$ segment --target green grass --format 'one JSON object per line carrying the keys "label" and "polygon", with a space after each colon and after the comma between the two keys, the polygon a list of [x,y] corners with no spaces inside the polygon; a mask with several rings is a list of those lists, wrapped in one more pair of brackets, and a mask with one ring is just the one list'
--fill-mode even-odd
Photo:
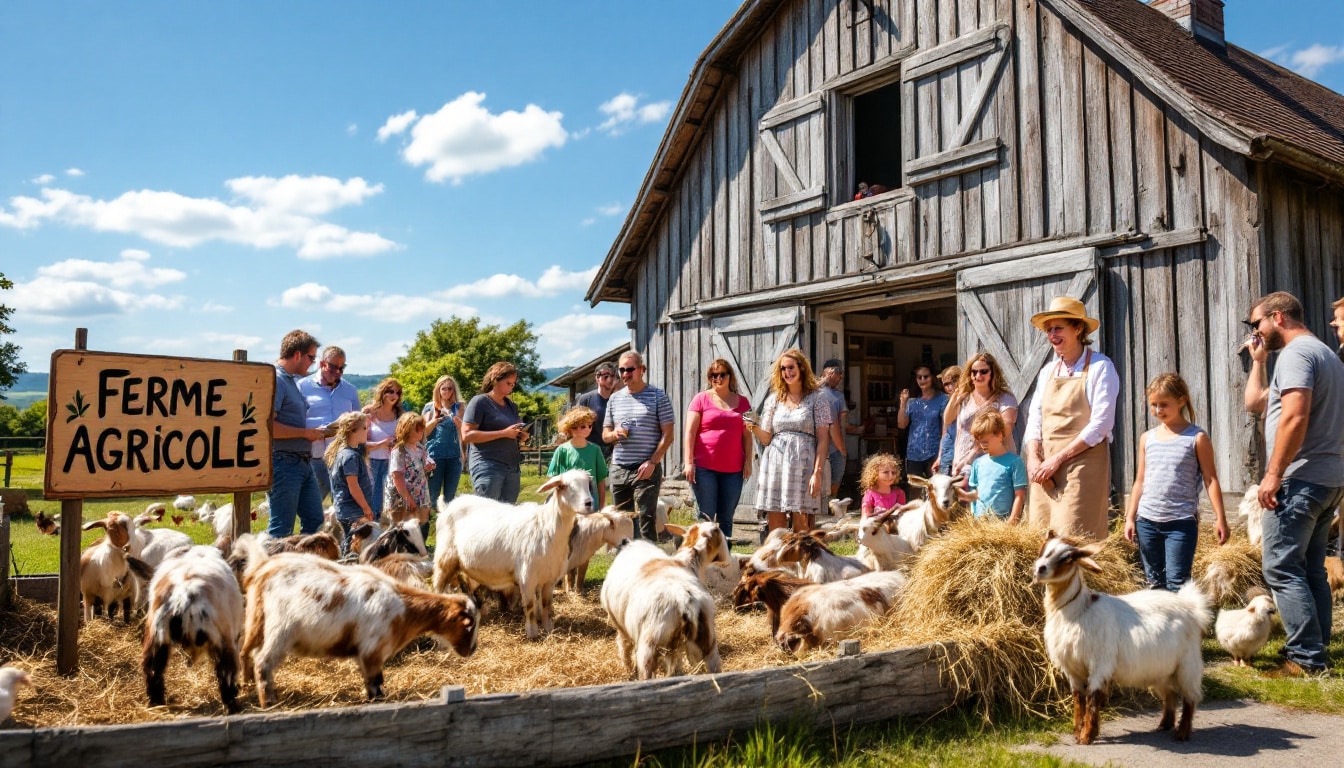
{"label": "green grass", "polygon": [[11,487],[18,488],[42,488],[44,471],[45,454],[14,454],[11,472]]}
{"label": "green grass", "polygon": [[[1230,657],[1214,638],[1205,638],[1203,646],[1205,665],[1204,689],[1207,697],[1213,699],[1247,699],[1294,708],[1330,714],[1344,714],[1344,634],[1334,632],[1328,651],[1335,671],[1334,677],[1323,679],[1279,679],[1266,677],[1265,673],[1277,667],[1282,659],[1279,655],[1285,639],[1280,628],[1261,652],[1252,660],[1253,668],[1238,668],[1230,665]],[[1336,608],[1334,621],[1337,628],[1344,617],[1344,612]]]}

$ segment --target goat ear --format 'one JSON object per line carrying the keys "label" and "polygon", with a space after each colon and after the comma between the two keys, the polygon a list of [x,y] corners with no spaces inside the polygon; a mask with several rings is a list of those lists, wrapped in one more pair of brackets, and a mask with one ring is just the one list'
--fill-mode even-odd
{"label": "goat ear", "polygon": [[107,526],[107,520],[101,519],[99,520],[94,520],[84,524],[82,527],[83,530],[90,530],[94,528],[102,528],[106,530]]}
{"label": "goat ear", "polygon": [[923,477],[915,475],[907,475],[907,481],[912,485],[920,487],[929,487],[929,480]]}
{"label": "goat ear", "polygon": [[687,528],[674,524],[668,523],[664,525],[665,530],[670,533],[677,536],[685,537],[687,532]]}
{"label": "goat ear", "polygon": [[838,527],[834,529],[823,533],[821,537],[824,541],[831,542],[840,540],[853,533],[853,529],[846,527]]}
{"label": "goat ear", "polygon": [[1095,573],[1101,573],[1103,569],[1089,556],[1083,556],[1076,561],[1077,565],[1082,567]]}
{"label": "goat ear", "polygon": [[557,488],[563,484],[562,476],[557,476],[549,479],[548,481],[538,488],[538,493],[546,493]]}

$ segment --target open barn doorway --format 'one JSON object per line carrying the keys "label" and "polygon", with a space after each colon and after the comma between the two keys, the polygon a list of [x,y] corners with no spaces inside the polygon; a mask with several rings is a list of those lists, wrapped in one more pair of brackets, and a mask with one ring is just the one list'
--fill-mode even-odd
{"label": "open barn doorway", "polygon": [[876,452],[887,452],[906,458],[908,430],[898,426],[900,391],[907,388],[915,398],[919,391],[914,374],[919,365],[928,365],[936,376],[942,369],[958,363],[956,298],[950,286],[946,292],[925,292],[909,298],[886,294],[831,305],[817,310],[818,366],[830,359],[840,359],[844,365],[844,388],[850,407],[845,431],[848,460],[839,496],[860,499],[858,481],[864,460]]}

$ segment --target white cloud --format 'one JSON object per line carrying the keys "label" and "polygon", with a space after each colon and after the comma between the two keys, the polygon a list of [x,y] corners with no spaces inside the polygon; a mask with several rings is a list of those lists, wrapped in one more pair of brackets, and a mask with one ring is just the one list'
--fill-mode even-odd
{"label": "white cloud", "polygon": [[608,117],[597,129],[613,135],[618,135],[633,123],[650,123],[660,121],[666,118],[671,109],[672,103],[668,101],[640,104],[641,96],[623,92],[600,105],[597,109]]}
{"label": "white cloud", "polygon": [[127,259],[117,262],[99,262],[82,259],[68,259],[50,265],[39,267],[37,271],[38,277],[71,282],[88,282],[105,284],[117,289],[152,288],[186,279],[186,273],[179,270],[166,268],[149,268],[141,260]]}
{"label": "white cloud", "polygon": [[287,289],[282,292],[279,302],[280,306],[288,308],[300,308],[309,307],[324,302],[332,296],[330,289],[317,283],[309,282]]}
{"label": "white cloud", "polygon": [[349,123],[346,128],[347,135],[352,136],[357,135],[359,129],[357,123]]}
{"label": "white cloud", "polygon": [[598,266],[579,272],[569,272],[557,266],[551,266],[534,282],[517,275],[498,273],[471,283],[454,286],[442,292],[443,297],[454,299],[502,298],[509,296],[536,298],[551,296],[567,291],[586,288],[595,276]]}
{"label": "white cloud", "polygon": [[45,322],[128,313],[146,309],[175,310],[183,306],[183,298],[115,288],[105,284],[81,280],[69,280],[54,276],[40,275],[25,283],[16,283],[13,297],[9,300],[12,306],[26,318]]}
{"label": "white cloud", "polygon": [[262,337],[246,334],[206,332],[185,337],[151,337],[129,336],[121,338],[121,345],[144,352],[163,353],[189,352],[191,356],[209,359],[232,359],[232,350],[239,349],[259,352],[255,359],[265,359],[259,347],[263,341]]}
{"label": "white cloud", "polygon": [[625,211],[625,206],[618,202],[597,207],[596,211],[600,216],[609,217],[619,215]]}
{"label": "white cloud", "polygon": [[211,313],[228,313],[234,311],[234,307],[217,303],[212,301],[207,301],[194,309],[197,311]]}
{"label": "white cloud", "polygon": [[414,166],[426,166],[425,179],[438,182],[451,179],[456,185],[469,175],[487,173],[537,160],[547,148],[563,146],[568,137],[562,125],[563,113],[546,111],[530,103],[521,112],[510,109],[495,115],[482,106],[486,94],[469,91],[444,105],[436,112],[416,119],[413,111],[392,117],[380,130],[380,135],[386,130],[388,136],[405,131],[411,120],[410,140],[401,151],[402,159]]}
{"label": "white cloud", "polygon": [[45,185],[50,183],[55,180],[55,176],[49,173],[45,173],[31,179],[31,183],[38,185]]}
{"label": "white cloud", "polygon": [[1315,43],[1304,48],[1296,49],[1290,44],[1279,45],[1261,52],[1262,56],[1287,67],[1306,77],[1313,78],[1326,67],[1344,60],[1344,46],[1333,46]]}
{"label": "white cloud", "polygon": [[546,367],[578,364],[588,361],[629,339],[629,332],[626,326],[627,316],[609,315],[584,312],[563,316],[540,325],[536,331],[539,338],[538,350],[541,355],[541,364]]}
{"label": "white cloud", "polygon": [[125,249],[120,252],[121,258],[125,260],[141,261],[145,261],[150,258],[150,254],[146,251],[139,249]]}
{"label": "white cloud", "polygon": [[76,167],[72,167],[65,170],[66,175],[73,177],[81,177],[85,175],[84,171]]}
{"label": "white cloud", "polygon": [[401,114],[390,116],[377,132],[377,141],[384,142],[392,136],[402,134],[418,117],[416,110],[409,110]]}
{"label": "white cloud", "polygon": [[596,217],[587,217],[581,220],[580,225],[584,227],[590,226],[596,222]]}
{"label": "white cloud", "polygon": [[376,233],[356,232],[306,214],[327,212],[337,207],[358,203],[382,191],[382,185],[371,186],[358,177],[344,182],[326,177],[287,177],[280,179],[248,177],[226,181],[226,185],[252,204],[234,205],[211,198],[194,198],[171,192],[148,190],[130,191],[108,201],[59,189],[43,188],[39,198],[24,196],[11,197],[8,209],[0,206],[0,226],[27,230],[52,222],[99,231],[131,234],[173,247],[188,248],[211,241],[235,243],[261,249],[284,247],[296,248],[299,258],[316,259],[345,255],[372,255],[401,247]]}
{"label": "white cloud", "polygon": [[452,301],[445,291],[426,296],[378,293],[368,294],[337,294],[326,286],[310,282],[284,290],[279,300],[271,303],[289,309],[324,309],[331,312],[358,315],[386,322],[401,322],[454,315],[465,317],[478,314],[474,307]]}

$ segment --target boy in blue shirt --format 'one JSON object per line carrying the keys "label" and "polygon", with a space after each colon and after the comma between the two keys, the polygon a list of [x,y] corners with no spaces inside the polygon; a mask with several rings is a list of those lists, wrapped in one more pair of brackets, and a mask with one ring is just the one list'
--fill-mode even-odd
{"label": "boy in blue shirt", "polygon": [[1019,455],[1007,451],[1006,424],[996,409],[987,409],[976,415],[971,425],[971,433],[985,452],[972,463],[968,477],[969,491],[962,496],[973,503],[972,512],[978,518],[992,515],[1013,525],[1020,522],[1025,500],[1028,478],[1025,464]]}

